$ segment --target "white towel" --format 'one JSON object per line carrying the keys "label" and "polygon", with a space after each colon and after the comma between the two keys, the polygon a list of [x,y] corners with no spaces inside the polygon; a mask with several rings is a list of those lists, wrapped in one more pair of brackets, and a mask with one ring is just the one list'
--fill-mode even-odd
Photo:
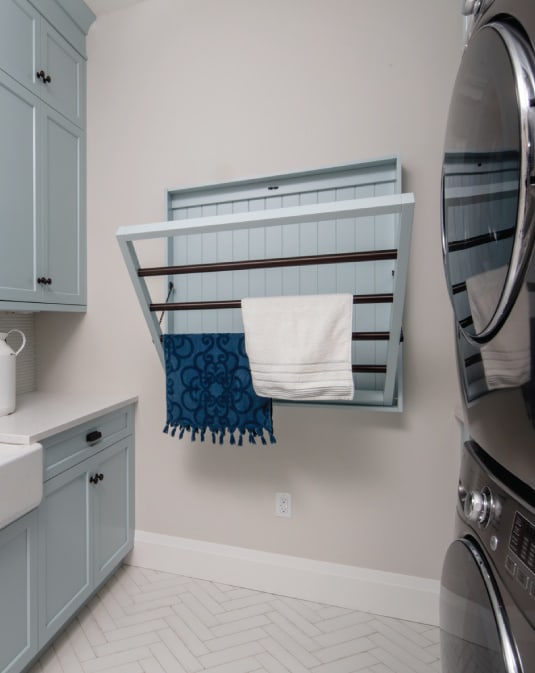
{"label": "white towel", "polygon": [[352,295],[348,294],[246,298],[241,301],[247,354],[250,364],[254,389],[259,396],[290,400],[352,400],[354,388],[351,366]]}
{"label": "white towel", "polygon": [[[507,320],[501,329],[491,341],[481,346],[481,353],[488,390],[516,387],[528,382],[530,378],[531,369],[529,309],[529,296],[525,283],[520,291],[515,303]],[[476,334],[482,331],[490,320],[496,307],[496,302],[502,292],[508,267],[500,267],[468,278],[466,283],[469,302]]]}

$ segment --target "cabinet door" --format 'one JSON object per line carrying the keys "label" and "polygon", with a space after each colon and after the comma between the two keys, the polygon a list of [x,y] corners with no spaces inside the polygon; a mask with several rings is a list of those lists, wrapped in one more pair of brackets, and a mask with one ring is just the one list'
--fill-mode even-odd
{"label": "cabinet door", "polygon": [[114,569],[133,546],[134,513],[133,490],[134,467],[133,452],[133,437],[118,442],[98,455],[99,461],[95,472],[98,476],[98,481],[93,488],[94,557],[95,568],[95,586],[99,585]]}
{"label": "cabinet door", "polygon": [[0,673],[14,673],[19,671],[37,654],[37,556],[36,541],[37,533],[36,522],[37,516],[35,510],[0,531]]}
{"label": "cabinet door", "polygon": [[80,127],[85,128],[85,99],[86,77],[85,60],[70,45],[49,23],[42,19],[40,32],[41,46],[41,66],[38,62],[38,71],[43,70],[46,79],[40,78],[41,90],[40,97],[52,107]]}
{"label": "cabinet door", "polygon": [[36,169],[40,161],[40,146],[37,141],[39,104],[38,99],[22,86],[0,71],[0,106],[2,122],[0,126],[0,292],[2,299],[17,301],[35,301],[38,293],[36,259],[40,233],[37,225],[38,209],[38,173]]}
{"label": "cabinet door", "polygon": [[47,279],[48,284],[42,284],[43,295],[42,302],[65,304],[85,304],[85,202],[83,186],[85,182],[85,133],[54,110],[42,104],[42,226],[44,234],[39,275]]}
{"label": "cabinet door", "polygon": [[25,0],[1,0],[0,5],[0,24],[2,31],[0,42],[0,68],[26,87],[33,90],[37,84],[35,76],[37,69],[35,59],[38,53],[38,34],[39,16],[35,8]]}
{"label": "cabinet door", "polygon": [[39,538],[39,647],[43,646],[84,602],[92,592],[91,551],[92,541],[90,515],[90,489],[89,476],[85,462],[70,469],[45,483],[43,500],[38,510]]}

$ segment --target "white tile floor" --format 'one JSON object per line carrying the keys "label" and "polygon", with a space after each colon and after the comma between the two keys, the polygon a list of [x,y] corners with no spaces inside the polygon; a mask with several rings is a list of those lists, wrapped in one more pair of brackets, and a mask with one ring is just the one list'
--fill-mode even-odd
{"label": "white tile floor", "polygon": [[123,565],[27,673],[244,673],[440,673],[439,628],[350,610]]}

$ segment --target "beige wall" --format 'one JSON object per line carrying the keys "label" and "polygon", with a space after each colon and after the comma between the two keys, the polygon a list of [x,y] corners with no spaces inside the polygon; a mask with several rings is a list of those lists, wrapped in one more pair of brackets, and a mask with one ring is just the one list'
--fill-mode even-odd
{"label": "beige wall", "polygon": [[[458,464],[458,429],[452,413],[458,397],[450,312],[442,271],[439,225],[439,198],[441,151],[448,101],[460,57],[461,25],[458,2],[431,0],[143,0],[126,9],[99,16],[88,38],[88,231],[89,307],[86,316],[38,316],[37,326],[40,389],[115,389],[140,394],[137,427],[137,529],[438,579],[445,549],[451,537]],[[278,440],[276,446],[216,446],[172,439],[161,433],[165,418],[164,377],[113,236],[118,226],[164,220],[164,190],[381,157],[399,153],[404,167],[404,190],[415,192],[416,204],[405,325],[405,410],[401,415],[344,408],[276,408],[274,418]],[[294,514],[290,520],[274,517],[274,491],[291,492]]]}

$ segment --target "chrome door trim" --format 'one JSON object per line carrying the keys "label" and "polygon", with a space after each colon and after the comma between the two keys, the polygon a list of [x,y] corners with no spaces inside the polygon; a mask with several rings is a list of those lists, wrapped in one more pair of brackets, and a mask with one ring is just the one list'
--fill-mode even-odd
{"label": "chrome door trim", "polygon": [[505,664],[507,669],[507,673],[524,673],[511,635],[509,629],[509,625],[507,615],[488,567],[487,563],[479,550],[478,546],[468,538],[459,538],[454,543],[459,542],[465,546],[468,552],[476,563],[485,585],[492,609],[493,615],[495,619]]}
{"label": "chrome door trim", "polygon": [[[485,344],[495,337],[506,321],[520,291],[535,243],[535,61],[535,57],[531,46],[523,35],[511,25],[494,21],[482,26],[478,31],[493,30],[499,35],[509,56],[514,74],[519,118],[521,163],[516,226],[511,259],[502,294],[495,311],[488,324],[477,334],[470,334],[458,323],[459,327],[468,341],[475,344]],[[442,237],[443,255],[447,258],[446,222],[442,221]]]}

